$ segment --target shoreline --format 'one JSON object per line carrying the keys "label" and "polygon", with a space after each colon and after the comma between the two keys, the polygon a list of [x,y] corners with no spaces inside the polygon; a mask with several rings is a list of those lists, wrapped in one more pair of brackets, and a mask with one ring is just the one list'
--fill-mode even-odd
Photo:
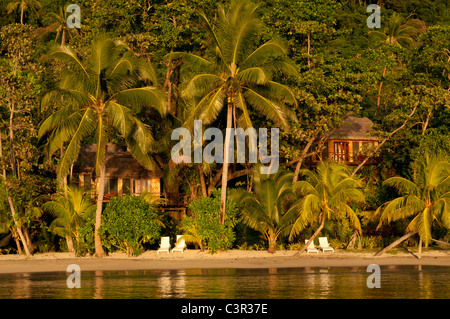
{"label": "shoreline", "polygon": [[82,271],[120,271],[143,270],[170,270],[193,269],[236,268],[293,268],[316,267],[366,267],[371,264],[377,264],[381,266],[421,265],[438,266],[445,266],[450,267],[450,250],[444,250],[423,252],[420,259],[416,258],[414,254],[409,252],[399,252],[394,255],[390,254],[374,257],[373,253],[363,252],[338,251],[315,254],[304,254],[300,256],[293,256],[298,252],[294,250],[281,250],[272,255],[265,251],[237,250],[224,251],[213,254],[189,249],[182,253],[158,253],[154,251],[148,251],[136,257],[128,257],[123,253],[117,252],[103,258],[89,257],[75,257],[74,253],[59,252],[55,253],[39,253],[29,257],[17,255],[0,255],[0,274],[5,274],[55,272],[66,272],[67,266],[71,264],[78,264]]}

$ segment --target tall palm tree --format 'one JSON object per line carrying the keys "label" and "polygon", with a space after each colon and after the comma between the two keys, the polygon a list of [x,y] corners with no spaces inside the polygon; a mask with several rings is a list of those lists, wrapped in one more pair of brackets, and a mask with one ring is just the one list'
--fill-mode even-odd
{"label": "tall palm tree", "polygon": [[14,0],[10,2],[9,2],[7,6],[7,9],[9,14],[13,12],[14,10],[19,9],[20,11],[20,22],[23,26],[23,22],[24,12],[25,11],[30,8],[34,11],[37,16],[39,16],[38,11],[42,6],[42,4],[37,0]]}
{"label": "tall palm tree", "polygon": [[228,11],[219,5],[218,19],[214,26],[204,13],[200,13],[207,26],[211,36],[211,40],[208,49],[203,57],[190,53],[175,52],[170,55],[174,58],[183,58],[186,66],[197,74],[189,80],[183,93],[183,97],[193,102],[193,107],[184,125],[191,128],[195,119],[202,120],[203,124],[209,124],[217,118],[223,107],[227,108],[226,133],[225,138],[221,198],[221,224],[224,220],[228,174],[228,165],[227,161],[231,136],[228,129],[232,128],[234,114],[239,124],[245,128],[252,127],[249,106],[260,114],[281,125],[286,126],[289,109],[285,107],[285,103],[296,103],[294,95],[289,88],[273,80],[275,75],[283,75],[296,74],[296,68],[286,58],[287,49],[280,41],[275,39],[258,46],[259,34],[262,27],[262,23],[258,16],[258,6],[245,1],[232,1]]}
{"label": "tall palm tree", "polygon": [[[38,133],[41,138],[45,133],[50,132],[48,150],[50,156],[62,146],[66,144],[66,149],[60,160],[57,170],[57,176],[60,181],[66,176],[71,166],[77,158],[80,150],[81,144],[87,137],[93,136],[97,148],[95,160],[95,172],[99,177],[97,207],[95,225],[95,249],[97,257],[105,255],[98,232],[101,222],[101,218],[106,168],[105,163],[106,144],[118,135],[124,140],[133,156],[146,168],[154,168],[154,162],[150,153],[153,142],[153,138],[150,129],[134,115],[134,107],[153,107],[164,115],[166,111],[164,96],[156,86],[157,82],[155,73],[151,65],[135,59],[124,43],[102,38],[93,42],[91,54],[86,61],[81,61],[69,47],[61,46],[54,49],[50,55],[70,62],[72,67],[67,69],[57,90],[51,92],[44,97],[42,103],[45,104],[52,99],[58,103],[62,100],[61,108],[48,117],[41,125]],[[142,87],[142,83],[149,84]]]}
{"label": "tall palm tree", "polygon": [[355,177],[352,177],[349,169],[343,164],[332,162],[320,162],[317,168],[317,172],[306,170],[301,170],[300,174],[307,178],[294,184],[294,191],[300,195],[301,199],[292,206],[290,210],[297,212],[298,215],[292,228],[290,238],[311,224],[318,221],[320,225],[299,253],[303,253],[309,245],[320,232],[324,226],[326,221],[333,219],[337,220],[347,218],[356,230],[361,234],[361,225],[358,217],[353,209],[348,205],[352,202],[364,202],[364,196],[361,181]]}
{"label": "tall palm tree", "polygon": [[422,242],[424,242],[426,248],[431,240],[431,231],[433,224],[440,224],[445,228],[450,229],[450,162],[448,156],[444,157],[431,156],[427,154],[421,160],[417,162],[412,180],[401,177],[392,177],[383,182],[383,185],[395,188],[402,196],[388,202],[379,207],[376,212],[377,214],[381,213],[380,220],[380,225],[401,219],[407,219],[412,218],[406,229],[406,234],[398,240],[377,253],[376,255],[380,255],[397,245],[404,240],[416,234],[420,235],[419,248],[419,255],[421,251]]}
{"label": "tall palm tree", "polygon": [[56,22],[56,31],[57,33],[55,39],[55,43],[59,36],[61,36],[61,46],[64,46],[66,41],[66,35],[69,34],[74,34],[78,33],[77,28],[69,28],[67,25],[67,19],[68,15],[67,8],[68,5],[63,6],[65,7],[60,6],[59,9],[59,13],[50,12],[48,15]]}
{"label": "tall palm tree", "polygon": [[78,187],[68,186],[65,194],[59,194],[54,197],[53,200],[47,202],[42,205],[42,209],[47,211],[55,217],[53,221],[50,225],[50,231],[55,234],[65,238],[70,252],[74,252],[73,241],[74,237],[79,245],[79,236],[78,227],[84,223],[86,216],[87,216],[95,212],[96,208],[95,204],[91,201],[91,197],[89,192],[85,194],[83,189]]}
{"label": "tall palm tree", "polygon": [[290,232],[296,216],[294,211],[288,209],[295,199],[292,182],[293,176],[292,172],[280,170],[275,174],[271,175],[261,175],[259,169],[255,169],[253,184],[254,188],[253,192],[249,192],[243,189],[237,189],[232,191],[230,198],[235,200],[240,210],[243,222],[251,228],[263,233],[268,242],[268,253],[275,253],[276,249],[276,241],[279,236],[287,236]]}

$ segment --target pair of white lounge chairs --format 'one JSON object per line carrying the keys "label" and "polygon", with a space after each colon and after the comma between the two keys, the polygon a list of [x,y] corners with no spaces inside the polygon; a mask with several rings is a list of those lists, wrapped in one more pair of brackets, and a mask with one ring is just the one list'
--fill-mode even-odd
{"label": "pair of white lounge chairs", "polygon": [[[319,247],[323,252],[328,251],[330,251],[334,252],[334,250],[328,243],[327,237],[319,237]],[[319,251],[314,245],[314,241],[311,241],[311,242],[307,248],[307,250],[306,248],[307,253],[312,252],[318,253]],[[305,240],[305,245],[308,241],[309,240]]]}
{"label": "pair of white lounge chairs", "polygon": [[172,250],[171,248],[170,241],[170,237],[161,237],[161,240],[160,247],[157,252],[158,254],[161,252],[165,252],[169,253],[171,251],[172,253],[176,251],[181,251],[183,254],[184,249],[186,249],[186,244],[184,238],[182,238],[182,235],[177,235],[177,241],[175,246]]}

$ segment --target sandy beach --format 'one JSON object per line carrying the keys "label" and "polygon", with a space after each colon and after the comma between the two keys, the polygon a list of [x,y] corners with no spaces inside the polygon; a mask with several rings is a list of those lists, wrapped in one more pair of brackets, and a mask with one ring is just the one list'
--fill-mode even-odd
{"label": "sandy beach", "polygon": [[36,254],[30,257],[15,255],[0,255],[0,274],[65,271],[69,264],[78,264],[82,271],[109,270],[139,270],[162,269],[189,269],[222,268],[279,268],[302,267],[365,267],[370,264],[387,265],[419,265],[450,266],[450,250],[427,251],[422,253],[420,260],[414,254],[404,251],[399,251],[394,254],[388,253],[378,257],[374,257],[372,252],[352,252],[341,250],[316,254],[304,254],[300,256],[293,256],[298,252],[293,250],[281,250],[272,255],[266,251],[244,250],[235,250],[223,251],[212,254],[195,250],[186,250],[183,254],[179,252],[167,254],[154,251],[147,251],[137,257],[128,257],[122,253],[114,253],[104,258],[88,257],[77,257],[72,253],[44,253]]}

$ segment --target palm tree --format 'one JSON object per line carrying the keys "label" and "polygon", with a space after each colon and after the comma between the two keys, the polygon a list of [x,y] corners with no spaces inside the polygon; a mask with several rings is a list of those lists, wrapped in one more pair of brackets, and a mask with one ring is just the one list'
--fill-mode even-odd
{"label": "palm tree", "polygon": [[407,47],[413,44],[414,40],[411,34],[418,28],[417,23],[413,20],[405,20],[402,16],[395,12],[393,14],[387,22],[387,26],[381,31],[369,31],[369,36],[375,39],[380,41],[384,41],[386,44],[391,45],[403,47]]}
{"label": "palm tree", "polygon": [[46,210],[56,218],[53,221],[50,225],[50,231],[55,234],[65,238],[70,252],[74,252],[73,243],[73,238],[75,238],[77,243],[77,247],[79,247],[79,236],[78,227],[83,224],[87,216],[95,212],[96,208],[91,199],[90,193],[85,194],[83,189],[73,186],[68,186],[65,195],[59,194],[54,197],[52,201],[48,201],[42,205],[42,209]]}
{"label": "palm tree", "polygon": [[42,4],[37,0],[14,0],[10,2],[9,2],[7,6],[7,9],[9,14],[11,13],[18,8],[19,8],[20,12],[20,22],[23,26],[23,22],[24,12],[29,8],[30,8],[34,11],[37,16],[39,16],[38,11],[42,6]]}
{"label": "palm tree", "polygon": [[264,235],[268,242],[268,253],[275,253],[276,249],[276,241],[279,236],[288,236],[296,216],[294,211],[289,211],[289,207],[295,199],[292,182],[293,176],[292,172],[280,170],[275,175],[261,175],[259,169],[255,169],[253,182],[254,188],[254,192],[249,192],[243,189],[233,190],[230,196],[230,198],[236,201],[240,210],[243,222],[251,228],[260,232]]}
{"label": "palm tree", "polygon": [[[377,42],[383,43],[383,42],[389,46],[402,47],[410,47],[415,43],[413,35],[419,31],[423,27],[419,20],[411,20],[405,19],[400,15],[395,12],[393,14],[387,22],[387,26],[381,31],[369,31],[369,37],[373,39]],[[377,106],[376,111],[378,115],[381,101],[381,90],[383,85],[383,81],[381,81],[378,89]],[[383,68],[382,75],[383,79],[385,75],[387,70],[387,62]]]}
{"label": "palm tree", "polygon": [[317,168],[317,172],[302,169],[299,173],[307,178],[294,184],[294,191],[300,195],[301,199],[292,206],[290,210],[297,212],[298,215],[292,228],[290,239],[309,225],[317,221],[319,226],[312,236],[299,252],[301,255],[309,245],[320,232],[324,226],[326,221],[333,219],[337,220],[345,218],[348,218],[355,229],[361,234],[361,225],[358,217],[353,209],[348,205],[352,202],[364,202],[364,196],[361,181],[351,175],[350,170],[343,164],[332,162],[320,162]]}
{"label": "palm tree", "polygon": [[[118,134],[125,142],[133,156],[146,168],[154,168],[154,162],[150,153],[153,142],[153,138],[150,129],[134,115],[133,107],[153,107],[163,115],[166,111],[164,97],[160,90],[154,86],[157,82],[155,73],[151,65],[135,59],[123,43],[107,39],[97,39],[93,44],[90,57],[85,62],[79,59],[69,47],[61,46],[54,49],[49,55],[71,62],[72,68],[66,70],[57,90],[49,93],[43,99],[44,106],[48,101],[53,100],[60,104],[62,98],[62,107],[51,115],[42,123],[38,133],[40,137],[50,131],[48,152],[50,156],[63,145],[67,145],[58,165],[57,174],[59,181],[63,179],[78,156],[82,142],[89,136],[93,137],[97,148],[95,160],[95,172],[99,176],[98,193],[95,226],[95,247],[96,255],[100,257],[105,255],[98,232],[101,224],[101,218],[106,168],[105,163],[106,144]],[[142,86],[142,82],[154,85]]]}
{"label": "palm tree", "polygon": [[221,207],[220,222],[224,222],[227,183],[228,179],[228,165],[227,161],[231,136],[228,129],[233,127],[233,115],[240,126],[247,128],[252,127],[249,106],[260,114],[281,125],[287,126],[287,117],[290,111],[285,107],[285,103],[296,103],[294,95],[290,89],[274,80],[274,75],[279,74],[285,75],[296,74],[296,69],[286,58],[287,49],[278,39],[271,40],[257,47],[258,33],[262,28],[262,23],[258,16],[258,6],[244,1],[233,1],[228,11],[219,6],[217,23],[214,27],[204,13],[200,13],[207,26],[211,36],[211,42],[204,57],[189,53],[174,52],[170,55],[174,58],[183,58],[186,66],[197,74],[190,79],[183,93],[184,98],[193,102],[193,107],[184,125],[191,128],[195,119],[202,120],[203,124],[209,124],[217,118],[223,107],[227,108],[226,128],[222,174]]}
{"label": "palm tree", "polygon": [[401,177],[392,177],[383,182],[383,185],[395,188],[402,196],[392,200],[384,204],[377,209],[376,214],[381,213],[380,220],[380,225],[401,219],[413,218],[406,228],[406,234],[398,240],[377,253],[376,256],[380,255],[397,245],[406,239],[414,235],[419,234],[420,238],[419,243],[419,255],[421,252],[422,241],[426,248],[431,240],[431,231],[433,224],[437,223],[450,230],[450,162],[448,157],[440,156],[431,156],[426,154],[423,159],[417,162],[412,180]]}
{"label": "palm tree", "polygon": [[57,25],[56,31],[57,33],[55,38],[55,42],[61,34],[61,46],[64,46],[66,41],[66,34],[78,33],[77,28],[69,28],[67,25],[67,19],[68,15],[67,8],[68,5],[63,6],[65,7],[60,6],[59,9],[59,14],[52,12],[48,14],[56,23]]}

